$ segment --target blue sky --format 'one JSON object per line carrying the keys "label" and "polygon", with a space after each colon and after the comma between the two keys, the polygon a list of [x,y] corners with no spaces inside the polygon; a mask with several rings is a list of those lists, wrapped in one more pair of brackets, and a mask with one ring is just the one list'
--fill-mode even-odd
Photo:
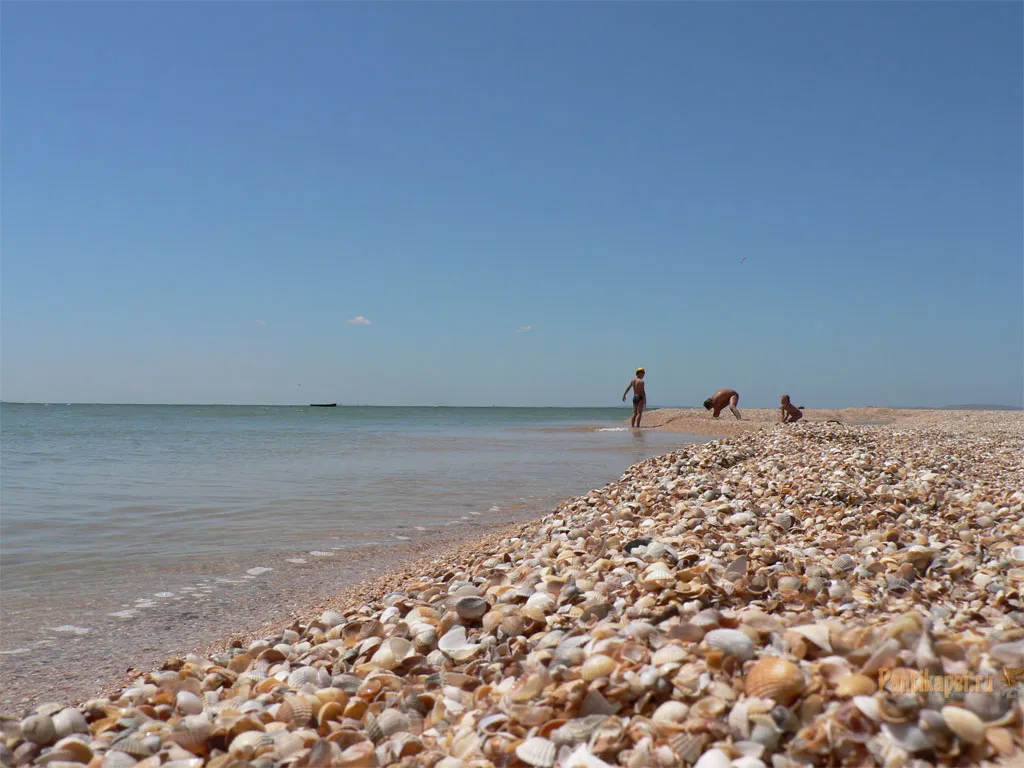
{"label": "blue sky", "polygon": [[808,407],[1021,403],[1024,368],[1024,260],[1022,130],[1022,5],[1018,3],[192,3],[4,3],[2,24],[2,398],[13,401],[574,405],[616,405],[636,365],[647,367],[651,405],[697,405],[718,387],[734,387],[748,406],[773,406],[783,390]]}

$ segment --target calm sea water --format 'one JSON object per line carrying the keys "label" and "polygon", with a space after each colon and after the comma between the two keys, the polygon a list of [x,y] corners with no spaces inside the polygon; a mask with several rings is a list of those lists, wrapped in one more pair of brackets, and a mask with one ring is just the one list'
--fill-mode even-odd
{"label": "calm sea water", "polygon": [[[476,525],[538,517],[566,498],[614,480],[631,464],[678,447],[692,436],[620,430],[628,409],[565,409],[38,405],[5,403],[0,406],[0,566],[3,615],[0,654],[18,654],[56,633],[84,633],[102,622],[128,621],[168,600],[227,597],[233,583],[288,577],[288,569],[318,558],[337,557],[352,547],[387,546],[470,533]],[[65,607],[75,622],[54,628]],[[190,585],[190,574],[202,572],[203,579]]]}

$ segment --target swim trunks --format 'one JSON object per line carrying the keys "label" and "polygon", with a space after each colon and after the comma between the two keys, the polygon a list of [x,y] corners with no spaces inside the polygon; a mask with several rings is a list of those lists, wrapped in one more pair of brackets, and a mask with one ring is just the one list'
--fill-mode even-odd
{"label": "swim trunks", "polygon": [[636,405],[641,402],[642,398],[641,396],[637,395],[636,394],[633,398],[633,405]]}

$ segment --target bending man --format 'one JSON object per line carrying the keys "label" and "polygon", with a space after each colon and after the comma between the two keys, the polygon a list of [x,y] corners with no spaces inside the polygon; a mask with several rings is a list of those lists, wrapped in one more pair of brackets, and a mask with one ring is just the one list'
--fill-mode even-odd
{"label": "bending man", "polygon": [[713,418],[717,419],[724,408],[728,407],[731,411],[737,420],[742,419],[737,407],[739,397],[736,391],[729,389],[723,389],[718,391],[711,397],[704,401],[703,406],[708,410],[713,410]]}

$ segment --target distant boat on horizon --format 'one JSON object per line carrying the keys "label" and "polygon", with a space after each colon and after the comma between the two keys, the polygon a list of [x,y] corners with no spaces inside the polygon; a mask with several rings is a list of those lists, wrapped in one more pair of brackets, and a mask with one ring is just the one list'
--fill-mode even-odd
{"label": "distant boat on horizon", "polygon": [[337,407],[337,403],[314,403],[309,405],[311,407]]}

